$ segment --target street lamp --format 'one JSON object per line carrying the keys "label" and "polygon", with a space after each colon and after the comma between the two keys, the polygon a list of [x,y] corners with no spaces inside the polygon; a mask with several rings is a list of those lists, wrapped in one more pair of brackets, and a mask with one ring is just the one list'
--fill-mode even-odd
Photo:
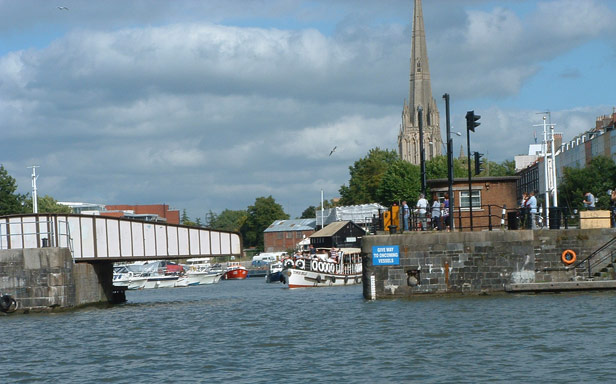
{"label": "street lamp", "polygon": [[417,110],[418,112],[418,119],[419,135],[420,157],[421,181],[421,192],[425,197],[426,191],[426,178],[425,159],[425,155],[423,143],[423,125],[422,114],[423,110],[421,106],[418,106]]}

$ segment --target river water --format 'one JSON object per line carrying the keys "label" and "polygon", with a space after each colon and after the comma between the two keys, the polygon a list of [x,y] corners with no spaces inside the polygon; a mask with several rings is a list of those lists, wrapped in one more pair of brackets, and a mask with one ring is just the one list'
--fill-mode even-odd
{"label": "river water", "polygon": [[202,383],[219,382],[252,383],[286,382],[293,383],[338,382],[351,383],[544,383],[614,382],[616,358],[616,292],[568,294],[522,295],[365,301],[360,286],[289,290],[276,283],[267,285],[261,277],[241,281],[222,281],[217,285],[126,292],[128,303],[107,308],[90,308],[55,314],[36,314],[0,317],[3,334],[0,383]]}

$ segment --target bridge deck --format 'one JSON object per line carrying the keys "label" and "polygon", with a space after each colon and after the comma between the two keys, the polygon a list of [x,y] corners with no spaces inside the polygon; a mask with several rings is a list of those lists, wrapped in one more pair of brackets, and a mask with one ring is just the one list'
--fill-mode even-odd
{"label": "bridge deck", "polygon": [[14,249],[52,247],[70,248],[75,262],[113,261],[127,261],[200,257],[242,256],[242,245],[239,233],[155,222],[149,222],[101,216],[64,214],[33,214],[6,216],[0,217],[0,249]]}

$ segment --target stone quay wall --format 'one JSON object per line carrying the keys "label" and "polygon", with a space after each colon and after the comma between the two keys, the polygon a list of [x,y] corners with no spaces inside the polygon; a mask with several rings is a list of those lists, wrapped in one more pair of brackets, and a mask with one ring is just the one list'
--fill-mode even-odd
{"label": "stone quay wall", "polygon": [[[412,297],[421,294],[476,294],[494,292],[504,292],[507,284],[553,282],[569,281],[575,278],[576,271],[566,267],[560,258],[564,250],[572,250],[576,253],[578,262],[616,236],[615,229],[578,229],[552,230],[534,230],[465,232],[415,232],[402,234],[365,236],[362,240],[363,268],[363,294],[366,299],[381,298]],[[373,265],[373,246],[399,246],[399,265]]]}
{"label": "stone quay wall", "polygon": [[51,310],[57,308],[69,308],[87,304],[91,304],[111,301],[113,297],[112,291],[113,263],[90,264],[86,263],[74,263],[68,248],[37,248],[35,249],[22,249],[0,250],[0,293],[12,296],[19,303],[18,312],[41,311]]}

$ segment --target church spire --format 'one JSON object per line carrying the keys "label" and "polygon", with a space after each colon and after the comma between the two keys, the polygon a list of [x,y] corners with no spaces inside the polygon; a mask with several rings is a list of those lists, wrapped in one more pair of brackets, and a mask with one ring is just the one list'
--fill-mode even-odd
{"label": "church spire", "polygon": [[[422,8],[422,4],[421,0],[415,0],[414,5],[414,9],[410,71],[410,88],[409,103],[412,109],[416,111],[418,106],[422,106],[422,108],[428,112],[432,98],[429,67]],[[412,120],[416,123],[416,118]],[[412,115],[416,116],[416,113]]]}
{"label": "church spire", "polygon": [[410,87],[408,103],[405,102],[402,114],[402,122],[398,140],[399,153],[402,159],[415,164],[420,164],[420,157],[418,121],[418,106],[423,108],[423,141],[428,147],[424,146],[426,161],[441,154],[442,141],[440,131],[439,112],[432,94],[423,13],[421,0],[414,0],[414,7],[410,66]]}

